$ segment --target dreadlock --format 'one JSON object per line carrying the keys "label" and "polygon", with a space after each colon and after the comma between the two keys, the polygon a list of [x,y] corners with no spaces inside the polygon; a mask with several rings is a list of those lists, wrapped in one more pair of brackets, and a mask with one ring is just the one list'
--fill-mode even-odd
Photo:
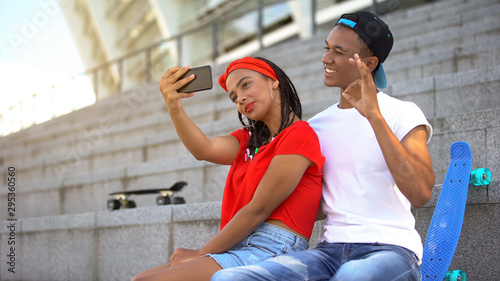
{"label": "dreadlock", "polygon": [[[296,91],[295,87],[290,79],[282,69],[272,62],[262,57],[254,57],[265,62],[273,69],[277,76],[279,83],[279,89],[281,100],[281,123],[278,132],[274,137],[286,128],[291,125],[294,118],[296,115],[300,120],[302,117],[302,109],[299,97]],[[242,125],[250,131],[250,136],[247,147],[252,157],[255,153],[256,149],[268,143],[271,136],[271,133],[263,121],[259,121],[248,119],[248,124],[245,124],[242,114],[238,112],[238,117]]]}

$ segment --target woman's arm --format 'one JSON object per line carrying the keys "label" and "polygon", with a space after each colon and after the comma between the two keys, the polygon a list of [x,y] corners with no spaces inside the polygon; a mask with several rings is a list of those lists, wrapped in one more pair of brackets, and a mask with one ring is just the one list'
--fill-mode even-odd
{"label": "woman's arm", "polygon": [[222,230],[199,250],[194,250],[178,249],[172,256],[170,261],[173,265],[184,262],[208,253],[221,253],[229,250],[251,234],[260,224],[266,220],[269,216],[294,190],[308,167],[314,164],[304,156],[294,154],[292,155],[278,155],[273,158],[265,174],[259,184],[251,201],[238,212]]}
{"label": "woman's arm", "polygon": [[181,80],[177,81],[178,78],[189,70],[189,66],[185,67],[177,67],[171,68],[164,74],[159,83],[159,88],[167,105],[168,110],[177,133],[182,142],[195,158],[199,160],[204,160],[219,164],[231,164],[237,156],[239,145],[237,139],[232,136],[224,136],[208,138],[196,125],[189,117],[184,110],[181,103],[181,98],[188,98],[194,96],[194,93],[178,93],[177,90],[194,79],[194,75],[189,76]]}

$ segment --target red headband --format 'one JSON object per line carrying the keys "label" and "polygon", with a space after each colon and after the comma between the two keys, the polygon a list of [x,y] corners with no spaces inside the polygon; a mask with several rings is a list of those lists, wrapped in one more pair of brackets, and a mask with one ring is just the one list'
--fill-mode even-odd
{"label": "red headband", "polygon": [[244,57],[244,58],[236,60],[229,64],[227,68],[225,73],[219,77],[219,83],[223,89],[227,92],[226,81],[228,75],[233,71],[237,69],[247,69],[255,71],[274,79],[278,80],[277,76],[273,69],[264,61],[255,58],[249,57]]}

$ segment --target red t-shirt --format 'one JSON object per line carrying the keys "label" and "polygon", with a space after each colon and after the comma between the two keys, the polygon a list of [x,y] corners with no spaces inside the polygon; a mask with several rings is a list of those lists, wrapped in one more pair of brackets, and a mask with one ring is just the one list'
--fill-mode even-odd
{"label": "red t-shirt", "polygon": [[303,155],[317,165],[308,167],[299,183],[291,195],[271,213],[268,219],[278,219],[294,230],[307,237],[311,235],[320,202],[322,187],[322,170],[325,159],[321,154],[318,137],[306,121],[297,121],[277,135],[272,142],[261,147],[251,161],[245,157],[249,135],[249,131],[245,129],[240,129],[231,133],[240,143],[238,155],[232,165],[227,178],[222,203],[221,230],[241,208],[251,201],[258,185],[265,173],[274,155],[293,154]]}

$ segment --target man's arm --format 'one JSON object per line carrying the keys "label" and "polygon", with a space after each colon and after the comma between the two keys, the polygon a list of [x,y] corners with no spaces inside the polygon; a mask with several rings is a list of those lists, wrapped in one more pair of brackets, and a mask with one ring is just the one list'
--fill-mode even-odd
{"label": "man's arm", "polygon": [[[425,205],[430,199],[435,179],[432,163],[427,147],[427,132],[425,126],[418,126],[410,131],[400,142],[390,128],[381,114],[378,104],[377,97],[377,91],[370,72],[367,66],[361,60],[357,53],[350,62],[358,67],[361,75],[361,79],[355,81],[342,93],[343,97],[365,117],[368,119],[374,131],[388,167],[398,187],[410,202],[414,208],[419,208]],[[354,90],[358,90],[359,87],[361,91],[361,99],[357,100],[349,93]]]}
{"label": "man's arm", "polygon": [[397,185],[400,190],[410,202],[414,208],[419,208],[425,205],[431,198],[435,177],[430,156],[426,145],[427,139],[427,132],[425,126],[419,126],[411,130],[400,143],[383,118],[369,120],[373,128],[388,167]]}

